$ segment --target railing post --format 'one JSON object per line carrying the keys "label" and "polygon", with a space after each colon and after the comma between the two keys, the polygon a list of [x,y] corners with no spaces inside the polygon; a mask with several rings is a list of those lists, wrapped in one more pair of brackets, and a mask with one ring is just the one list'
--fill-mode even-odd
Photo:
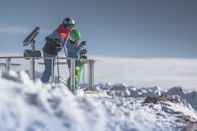
{"label": "railing post", "polygon": [[8,73],[9,73],[10,70],[11,58],[8,57],[6,60],[6,68],[5,72]]}
{"label": "railing post", "polygon": [[[32,67],[32,80],[35,81],[35,56],[33,54],[32,59],[32,63],[31,61]],[[35,41],[33,41],[32,46],[32,51],[35,52]]]}
{"label": "railing post", "polygon": [[89,60],[88,63],[89,67],[88,65],[89,69],[88,67],[88,73],[89,81],[88,79],[89,84],[89,88],[90,90],[94,90],[94,65],[95,61],[93,60]]}
{"label": "railing post", "polygon": [[57,55],[56,60],[57,65],[56,63],[57,73],[57,81],[59,84],[60,80],[60,74],[59,63],[59,59]]}
{"label": "railing post", "polygon": [[74,91],[76,83],[75,82],[75,59],[70,59],[70,87],[72,91]]}
{"label": "railing post", "polygon": [[82,82],[84,85],[86,81],[85,80],[85,74],[86,76],[85,72],[86,74],[85,66],[84,64],[82,71]]}
{"label": "railing post", "polygon": [[55,81],[55,57],[52,57],[50,58],[52,62],[51,75],[52,79],[51,82],[54,83]]}

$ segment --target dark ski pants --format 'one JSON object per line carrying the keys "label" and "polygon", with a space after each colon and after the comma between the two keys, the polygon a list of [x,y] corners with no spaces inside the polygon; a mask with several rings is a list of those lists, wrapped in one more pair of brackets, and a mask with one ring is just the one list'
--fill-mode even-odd
{"label": "dark ski pants", "polygon": [[[44,52],[44,64],[45,68],[41,78],[41,80],[44,84],[45,83],[49,82],[49,80],[51,76],[52,75],[54,75],[54,67],[55,63],[54,65],[56,55],[51,55]],[[52,76],[53,77],[55,76]]]}

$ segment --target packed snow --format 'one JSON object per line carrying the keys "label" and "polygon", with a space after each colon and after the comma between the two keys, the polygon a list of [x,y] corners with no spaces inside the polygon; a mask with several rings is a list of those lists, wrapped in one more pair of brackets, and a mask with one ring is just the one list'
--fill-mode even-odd
{"label": "packed snow", "polygon": [[64,84],[52,84],[44,85],[38,79],[35,83],[31,81],[25,72],[20,72],[19,74],[12,72],[7,76],[0,79],[0,130],[3,131],[79,131],[157,131],[177,131],[192,130],[196,129],[197,117],[197,92],[193,91],[188,92],[179,87],[175,87],[168,90],[167,91],[161,90],[157,87],[137,88],[131,86],[127,86],[123,84],[116,84],[100,83],[96,84],[96,87],[99,92],[106,95],[72,95]]}
{"label": "packed snow", "polygon": [[[95,70],[95,86],[99,93],[91,93],[83,92],[87,85],[81,85],[81,89],[76,96],[72,94],[63,83],[55,84],[43,84],[38,80],[34,83],[29,79],[28,75],[24,72],[17,73],[12,71],[8,74],[3,74],[0,80],[0,131],[7,131],[88,131],[92,130],[99,131],[167,131],[192,131],[197,129],[197,69],[197,60],[193,59],[189,59],[133,58],[120,58],[98,57],[92,57],[96,59]],[[21,67],[10,67],[16,71],[28,70],[29,66],[27,60],[12,60],[13,63],[20,63]],[[67,66],[62,64],[60,72],[64,80],[68,74]],[[39,78],[43,69],[43,65],[37,65],[37,77]],[[84,72],[86,73],[87,69],[85,67]]]}

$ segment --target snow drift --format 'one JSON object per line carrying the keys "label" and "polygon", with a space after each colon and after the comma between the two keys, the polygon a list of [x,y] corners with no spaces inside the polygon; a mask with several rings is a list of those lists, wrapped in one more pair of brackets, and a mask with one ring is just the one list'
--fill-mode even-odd
{"label": "snow drift", "polygon": [[10,74],[12,81],[4,78],[0,78],[0,130],[5,131],[56,131],[54,130],[63,131],[93,131],[91,130],[100,131],[167,131],[165,130],[174,131],[182,131],[191,128],[195,129],[197,118],[196,108],[197,104],[195,101],[197,96],[197,92],[185,92],[180,88],[176,87],[166,91],[160,91],[157,87],[147,88],[139,88],[129,87],[122,84],[111,85],[109,84],[96,84],[97,89],[109,95],[103,96],[88,96],[84,95],[78,96],[73,96],[63,84],[49,85],[45,85],[38,81],[34,84],[23,71],[18,75],[14,73]]}

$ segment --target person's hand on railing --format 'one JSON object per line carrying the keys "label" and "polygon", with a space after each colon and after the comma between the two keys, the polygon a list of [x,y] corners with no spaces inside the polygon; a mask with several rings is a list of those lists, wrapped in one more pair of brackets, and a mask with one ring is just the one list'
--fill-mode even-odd
{"label": "person's hand on railing", "polygon": [[88,51],[86,51],[88,50],[84,48],[80,50],[80,54],[87,54]]}
{"label": "person's hand on railing", "polygon": [[86,46],[87,41],[84,41],[80,42],[80,45],[82,46]]}
{"label": "person's hand on railing", "polygon": [[61,51],[62,47],[60,44],[56,44],[56,50],[57,52]]}

